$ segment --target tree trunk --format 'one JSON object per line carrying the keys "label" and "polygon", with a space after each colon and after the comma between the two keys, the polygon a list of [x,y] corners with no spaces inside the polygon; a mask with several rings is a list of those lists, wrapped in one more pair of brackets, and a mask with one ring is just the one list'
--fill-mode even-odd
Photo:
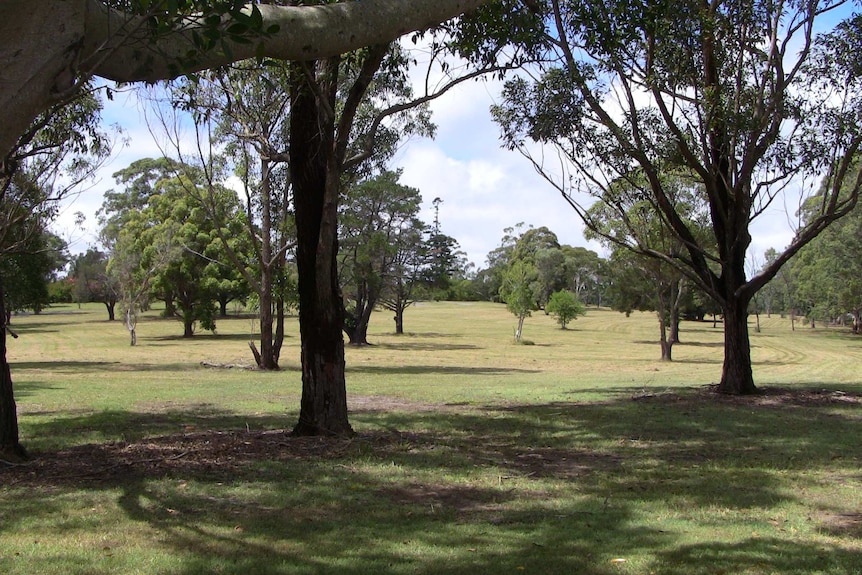
{"label": "tree trunk", "polygon": [[277,360],[274,355],[273,344],[273,299],[272,290],[273,284],[272,273],[269,264],[262,266],[261,275],[261,287],[259,307],[260,318],[259,322],[260,330],[260,355],[258,361],[258,368],[265,370],[276,370],[279,368]]}
{"label": "tree trunk", "polygon": [[114,321],[115,319],[115,302],[104,302],[107,310],[108,316],[109,321]]}
{"label": "tree trunk", "polygon": [[397,305],[395,311],[394,319],[395,325],[395,335],[401,335],[404,333],[403,324],[403,316],[404,310],[401,305]]}
{"label": "tree trunk", "polygon": [[190,338],[194,336],[194,319],[183,318],[183,326],[184,330],[183,334],[183,338]]}
{"label": "tree trunk", "polygon": [[219,318],[228,318],[227,309],[230,300],[226,297],[219,298]]}
{"label": "tree trunk", "polygon": [[276,298],[276,319],[275,336],[273,342],[273,357],[274,363],[278,368],[278,363],[280,359],[280,354],[284,340],[285,330],[285,307],[284,298],[280,296]]}
{"label": "tree trunk", "polygon": [[[293,71],[292,100],[290,123],[290,171],[294,191],[295,219],[297,234],[297,256],[302,376],[302,392],[299,420],[292,432],[298,435],[353,435],[348,419],[343,336],[343,306],[337,278],[337,219],[339,172],[334,151],[334,117],[321,108],[301,64],[296,64]],[[335,110],[335,82],[332,78],[329,86],[321,86],[321,97],[326,97],[329,110]]]}
{"label": "tree trunk", "polygon": [[131,310],[127,310],[126,314],[126,327],[130,334],[130,346],[136,346],[137,341],[136,332],[136,327],[137,319],[135,315]]}
{"label": "tree trunk", "polygon": [[[11,462],[20,462],[27,459],[26,451],[19,441],[19,434],[16,403],[14,399],[13,386],[10,367],[7,360],[6,353],[7,331],[5,322],[0,327],[0,459]],[[0,278],[0,318],[6,318],[5,301],[5,294]]]}
{"label": "tree trunk", "polygon": [[673,339],[667,336],[667,327],[664,310],[659,310],[657,313],[660,329],[661,361],[672,361],[672,348],[674,343]]}
{"label": "tree trunk", "polygon": [[354,324],[349,332],[349,343],[352,345],[369,345],[367,339],[368,326],[370,321],[370,317],[377,299],[372,293],[368,293],[365,298],[360,299],[357,303],[354,318]]}
{"label": "tree trunk", "polygon": [[260,353],[256,358],[260,369],[267,370],[278,370],[278,356],[274,348],[273,327],[273,286],[276,273],[272,257],[272,213],[270,180],[271,168],[270,159],[262,158],[260,168],[262,176],[260,194],[261,222],[261,239],[260,252],[261,270],[259,291],[260,325]]}
{"label": "tree trunk", "polygon": [[721,393],[737,395],[745,395],[757,393],[757,389],[754,383],[751,362],[751,354],[747,318],[747,309],[748,301],[730,298],[726,303],[723,310],[724,318],[724,350],[725,354],[721,381],[717,389]]}
{"label": "tree trunk", "polygon": [[521,340],[523,324],[525,319],[525,314],[518,315],[518,324],[515,335],[515,341],[520,342]]}

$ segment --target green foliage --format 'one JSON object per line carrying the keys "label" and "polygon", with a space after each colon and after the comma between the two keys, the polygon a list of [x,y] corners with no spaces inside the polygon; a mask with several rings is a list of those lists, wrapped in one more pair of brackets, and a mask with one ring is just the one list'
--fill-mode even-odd
{"label": "green foliage", "polygon": [[206,200],[221,205],[225,213],[239,214],[238,198],[231,190],[203,186],[199,170],[169,161],[159,162],[143,161],[122,172],[118,180],[131,182],[128,196],[123,199],[122,194],[108,199],[103,207],[107,230],[112,230],[112,221],[122,223],[113,246],[113,269],[124,293],[124,305],[127,310],[147,291],[166,302],[165,315],[181,319],[185,336],[193,336],[195,324],[209,330],[215,329],[216,302],[240,297],[247,292],[243,279],[233,267],[226,263],[222,238],[240,238],[240,218],[231,218],[228,229],[220,229],[203,204]]}
{"label": "green foliage", "polygon": [[568,323],[583,315],[587,311],[585,307],[575,294],[567,290],[562,290],[552,294],[545,309],[545,311],[554,316],[562,329],[566,329]]}
{"label": "green foliage", "polygon": [[524,260],[514,260],[506,269],[503,275],[500,290],[500,297],[506,304],[508,310],[518,318],[518,326],[515,331],[515,341],[520,343],[522,334],[524,319],[530,316],[532,311],[539,309],[536,302],[538,277],[538,271],[531,262]]}
{"label": "green foliage", "polygon": [[38,314],[52,302],[49,287],[57,278],[57,273],[63,269],[68,260],[67,245],[62,239],[52,233],[46,231],[31,237],[25,243],[21,243],[14,254],[0,257],[0,276],[3,280],[3,285],[6,298],[6,309],[12,311],[21,311],[29,309]]}
{"label": "green foliage", "polygon": [[349,187],[342,206],[339,260],[339,274],[347,301],[345,327],[352,343],[365,343],[365,333],[371,312],[384,293],[388,292],[388,300],[396,300],[396,307],[406,303],[403,298],[409,298],[407,286],[418,279],[418,270],[423,248],[421,234],[424,226],[417,216],[420,208],[421,196],[418,190],[398,183],[400,172],[387,171]]}

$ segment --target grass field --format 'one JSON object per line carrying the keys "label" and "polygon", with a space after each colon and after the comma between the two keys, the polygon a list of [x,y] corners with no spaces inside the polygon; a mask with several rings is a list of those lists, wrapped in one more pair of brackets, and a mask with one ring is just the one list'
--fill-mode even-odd
{"label": "grass field", "polygon": [[755,378],[764,393],[752,398],[717,397],[707,390],[721,375],[722,333],[710,323],[685,323],[671,363],[660,363],[655,316],[592,309],[564,331],[541,313],[527,320],[523,336],[535,345],[513,344],[514,318],[502,306],[480,303],[424,303],[407,310],[404,336],[395,336],[389,312],[373,317],[369,338],[375,346],[347,349],[349,401],[355,439],[290,438],[299,403],[299,341],[295,317],[291,319],[280,374],[202,366],[250,364],[248,319],[220,320],[218,332],[183,341],[179,323],[148,317],[139,324],[139,346],[129,347],[127,333],[98,306],[62,307],[12,319],[20,338],[9,343],[22,438],[34,461],[22,466],[0,465],[0,574],[37,574],[478,574],[860,575],[862,567],[862,340],[838,329],[791,328],[788,319],[762,317],[762,333],[752,333]]}

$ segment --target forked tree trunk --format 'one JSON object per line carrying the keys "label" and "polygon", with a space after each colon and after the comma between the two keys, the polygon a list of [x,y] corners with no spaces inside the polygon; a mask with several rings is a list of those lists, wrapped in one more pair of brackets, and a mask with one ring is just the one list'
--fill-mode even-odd
{"label": "forked tree trunk", "polygon": [[717,390],[721,393],[740,395],[753,394],[757,392],[752,373],[750,344],[747,320],[747,308],[748,302],[737,299],[730,299],[724,307],[724,360],[721,380]]}
{"label": "forked tree trunk", "polygon": [[108,316],[109,321],[114,321],[115,319],[115,302],[104,302],[105,305],[107,310]]}
{"label": "forked tree trunk", "polygon": [[[10,367],[7,360],[6,353],[7,332],[5,320],[0,327],[0,459],[11,462],[20,462],[27,459],[26,451],[19,441],[19,434],[16,403],[14,399],[13,386]],[[5,308],[5,295],[2,284],[2,279],[0,279],[0,316],[4,321],[7,316]]]}
{"label": "forked tree trunk", "polygon": [[[337,219],[339,172],[334,155],[334,121],[331,115],[320,109],[315,94],[299,64],[295,66],[293,77],[290,129],[290,167],[294,196],[297,237],[297,256],[302,375],[302,391],[299,420],[293,430],[296,435],[353,435],[348,419],[345,373],[344,344],[342,336],[343,308],[337,276]],[[331,110],[335,109],[334,86],[322,90]]]}

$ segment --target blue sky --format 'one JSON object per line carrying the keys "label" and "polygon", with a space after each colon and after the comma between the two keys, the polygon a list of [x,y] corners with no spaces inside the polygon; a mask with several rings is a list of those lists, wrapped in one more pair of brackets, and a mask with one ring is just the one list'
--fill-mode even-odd
{"label": "blue sky", "polygon": [[[588,245],[583,237],[583,226],[554,189],[547,185],[520,154],[500,149],[497,126],[492,122],[489,111],[500,85],[479,80],[458,87],[432,103],[433,120],[438,127],[435,139],[417,138],[407,143],[393,159],[392,169],[403,168],[402,183],[418,188],[424,199],[421,217],[430,224],[434,217],[432,202],[437,197],[441,198],[440,217],[442,231],[458,240],[471,261],[482,268],[487,253],[499,245],[504,229],[521,222],[528,226],[546,226],[556,233],[563,244]],[[120,93],[104,105],[103,122],[121,126],[126,144],[118,146],[112,159],[98,174],[96,181],[79,195],[64,211],[58,224],[61,235],[73,238],[73,251],[82,251],[96,242],[96,212],[102,201],[103,192],[116,186],[111,174],[140,158],[161,155],[160,148],[147,126],[134,93]],[[83,212],[87,219],[84,231],[72,230],[73,213]],[[600,249],[596,244],[591,249]]]}
{"label": "blue sky", "polygon": [[[601,252],[600,245],[587,243],[583,236],[583,224],[556,191],[536,173],[528,161],[519,154],[500,148],[498,127],[491,120],[489,108],[494,102],[499,90],[498,83],[479,81],[457,87],[432,104],[433,118],[438,127],[436,139],[415,139],[404,146],[395,158],[391,167],[403,169],[402,183],[418,188],[424,197],[422,219],[430,224],[434,216],[431,201],[441,197],[440,216],[442,231],[458,240],[468,257],[479,268],[483,267],[487,253],[499,245],[504,228],[523,222],[527,226],[546,226],[558,235],[561,243],[586,247]],[[95,243],[97,227],[95,213],[101,204],[103,192],[115,186],[111,174],[138,159],[161,155],[159,146],[147,127],[134,95],[117,94],[112,102],[107,102],[103,116],[105,123],[121,125],[127,144],[118,147],[113,158],[99,173],[95,182],[66,207],[57,225],[60,234],[73,240],[72,251],[78,252]],[[761,255],[767,247],[781,248],[789,242],[793,235],[783,205],[775,205],[767,217],[755,227],[753,253]],[[87,217],[84,231],[75,230],[72,225],[73,215],[78,210]]]}

